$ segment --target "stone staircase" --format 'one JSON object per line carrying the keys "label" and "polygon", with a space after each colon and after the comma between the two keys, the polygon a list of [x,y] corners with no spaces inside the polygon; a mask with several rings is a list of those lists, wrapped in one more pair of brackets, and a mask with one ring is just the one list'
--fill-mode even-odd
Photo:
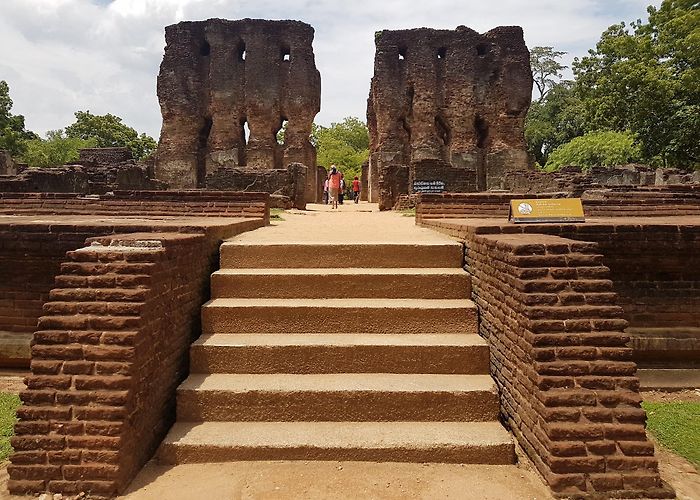
{"label": "stone staircase", "polygon": [[177,421],[157,452],[162,464],[248,460],[361,460],[513,464],[515,459],[513,440],[498,421],[498,399],[494,382],[488,374],[488,346],[476,333],[476,307],[469,299],[470,278],[461,268],[462,246],[455,242],[350,244],[256,243],[232,240],[221,245],[221,269],[212,276],[212,299],[202,309],[203,334],[191,347],[191,375],[180,385],[177,395]]}

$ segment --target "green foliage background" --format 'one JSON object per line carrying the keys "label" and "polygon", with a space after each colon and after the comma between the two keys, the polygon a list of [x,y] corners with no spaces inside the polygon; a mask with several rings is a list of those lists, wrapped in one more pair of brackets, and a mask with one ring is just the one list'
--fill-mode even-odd
{"label": "green foliage background", "polygon": [[[532,104],[526,121],[526,138],[530,154],[539,165],[547,164],[549,169],[562,165],[560,152],[556,161],[550,161],[549,156],[560,146],[588,133],[608,131],[632,135],[637,149],[629,150],[626,139],[617,145],[616,153],[608,158],[618,161],[642,161],[653,165],[692,168],[700,167],[700,8],[695,0],[664,0],[659,8],[647,7],[648,20],[615,24],[603,32],[597,45],[583,58],[575,59],[573,65],[574,81],[556,82],[560,69],[556,63],[561,54],[548,47],[534,47],[531,52],[533,75],[540,78],[547,91],[539,101]],[[610,147],[609,141],[600,142],[602,136],[591,136],[586,140],[573,142],[565,154],[574,162],[581,162],[583,157],[590,159],[589,149],[596,140],[601,147]],[[628,151],[630,158],[616,156],[619,151]]]}
{"label": "green foliage background", "polygon": [[346,195],[350,196],[352,179],[356,176],[361,178],[361,168],[363,163],[369,159],[369,136],[368,129],[365,123],[356,117],[346,117],[341,123],[332,123],[330,127],[314,125],[311,139],[317,148],[317,164],[329,169],[334,163],[344,175],[346,183]]}

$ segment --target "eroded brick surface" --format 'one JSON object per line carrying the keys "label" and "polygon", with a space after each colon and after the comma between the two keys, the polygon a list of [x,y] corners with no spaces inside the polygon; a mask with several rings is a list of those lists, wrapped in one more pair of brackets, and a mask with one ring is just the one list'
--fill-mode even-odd
{"label": "eroded brick surface", "polygon": [[403,166],[410,167],[409,183],[415,180],[445,180],[447,191],[456,192],[483,190],[495,186],[506,169],[527,169],[527,157],[524,139],[524,119],[529,106],[532,86],[529,57],[520,27],[499,27],[482,34],[461,25],[455,30],[416,29],[378,32],[375,37],[376,47],[374,71],[368,103],[367,116],[370,133],[370,201],[380,202],[380,208],[391,208],[395,200],[395,192],[408,193],[402,184],[391,185],[392,169]]}
{"label": "eroded brick surface", "polygon": [[[312,27],[299,21],[235,20],[212,19],[199,22],[183,22],[166,28],[166,48],[158,79],[158,93],[163,119],[156,165],[156,176],[173,188],[203,187],[207,176],[221,167],[250,167],[258,169],[285,168],[289,163],[297,162],[315,168],[315,149],[309,141],[313,120],[320,107],[320,76],[315,66],[312,44],[314,32]],[[315,199],[317,174],[314,170],[307,177],[308,193]],[[287,121],[283,144],[278,144],[276,134]]]}

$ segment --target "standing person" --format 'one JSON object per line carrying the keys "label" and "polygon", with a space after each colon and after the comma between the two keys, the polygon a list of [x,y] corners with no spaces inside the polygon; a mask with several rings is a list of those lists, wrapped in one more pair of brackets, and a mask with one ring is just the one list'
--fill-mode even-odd
{"label": "standing person", "polygon": [[339,189],[338,200],[340,204],[343,204],[344,200],[345,188],[345,184],[344,175],[341,171],[340,174],[340,185]]}
{"label": "standing person", "polygon": [[338,171],[335,165],[331,165],[330,172],[328,176],[329,194],[333,210],[338,208],[338,199],[341,181],[341,175]]}
{"label": "standing person", "polygon": [[357,204],[359,203],[361,188],[361,184],[357,176],[355,176],[352,185],[354,203]]}
{"label": "standing person", "polygon": [[323,183],[323,203],[328,205],[329,201],[329,183],[328,179],[325,179]]}

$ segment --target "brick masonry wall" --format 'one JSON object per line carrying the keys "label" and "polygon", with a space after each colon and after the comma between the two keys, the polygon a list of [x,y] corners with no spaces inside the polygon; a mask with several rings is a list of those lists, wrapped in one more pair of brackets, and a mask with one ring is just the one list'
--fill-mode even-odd
{"label": "brick masonry wall", "polygon": [[502,418],[557,496],[640,498],[669,498],[673,493],[660,480],[654,448],[645,435],[645,413],[640,406],[639,383],[624,330],[627,325],[613,291],[608,269],[603,266],[596,244],[540,234],[473,235],[466,241],[466,269],[472,276],[473,297],[480,312],[480,334],[489,340],[491,351],[491,371],[500,390]]}
{"label": "brick masonry wall", "polygon": [[[682,186],[654,187],[620,190],[614,188],[590,190],[581,194],[586,217],[651,217],[689,215],[700,215],[700,185],[684,185]],[[499,193],[495,192],[469,193],[418,194],[416,216],[418,223],[424,219],[465,218],[476,217],[507,217],[510,199],[523,198],[555,198],[572,196],[568,191],[544,193]]]}
{"label": "brick masonry wall", "polygon": [[24,215],[31,214],[121,215],[128,216],[189,216],[263,217],[269,223],[269,193],[244,193],[228,191],[117,191],[112,195],[82,197],[76,194],[54,193],[0,193],[0,214]]}
{"label": "brick masonry wall", "polygon": [[174,419],[175,389],[187,373],[188,347],[200,330],[199,314],[201,305],[208,297],[208,278],[216,263],[218,239],[194,234],[134,234],[97,238],[94,245],[69,252],[35,333],[32,348],[31,375],[27,377],[27,389],[20,394],[23,402],[12,442],[15,452],[11,457],[9,489],[14,494],[49,492],[71,494],[83,491],[97,497],[109,497],[122,490],[154,451]]}
{"label": "brick masonry wall", "polygon": [[[38,319],[42,312],[42,305],[48,300],[49,294],[67,251],[75,250],[83,246],[86,239],[98,236],[123,233],[169,231],[173,232],[206,233],[222,239],[240,231],[249,230],[263,224],[263,220],[250,218],[243,223],[233,220],[229,223],[201,224],[189,219],[168,218],[159,220],[147,220],[140,218],[136,221],[130,221],[126,218],[114,218],[99,220],[55,220],[43,222],[7,217],[0,221],[0,332],[9,332],[9,340],[17,333],[17,340],[22,345],[20,338],[35,331]],[[28,366],[28,357],[24,346],[21,351],[0,349],[0,366]],[[131,215],[140,215],[137,208],[131,206]]]}

